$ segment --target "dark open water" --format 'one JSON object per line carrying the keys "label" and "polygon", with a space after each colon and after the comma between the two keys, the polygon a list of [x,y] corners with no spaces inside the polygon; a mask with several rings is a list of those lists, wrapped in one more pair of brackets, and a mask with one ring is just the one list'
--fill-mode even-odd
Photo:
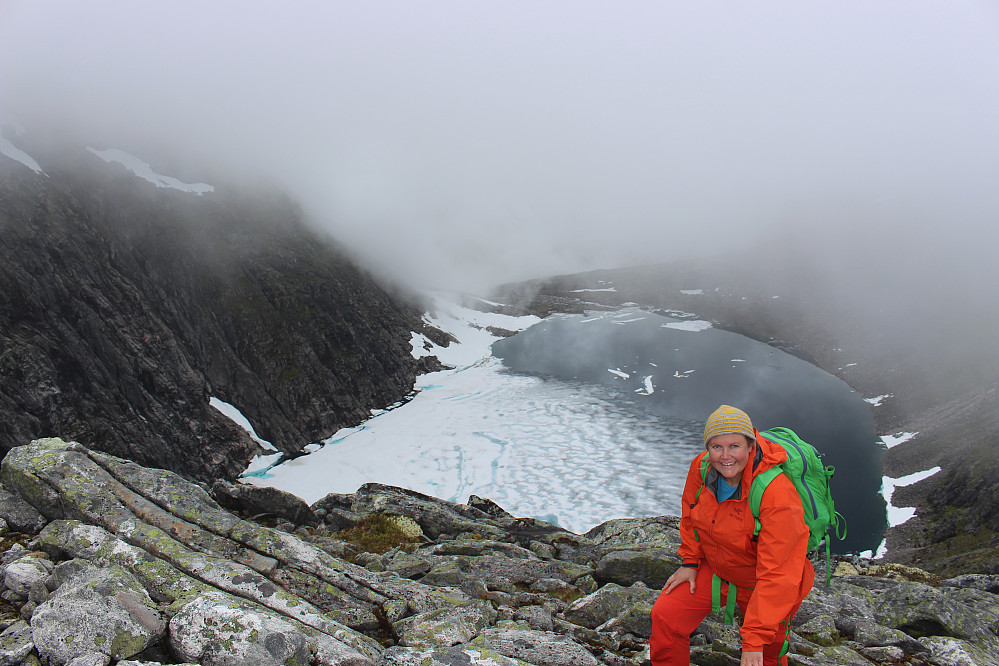
{"label": "dark open water", "polygon": [[[518,334],[495,343],[492,351],[513,371],[568,379],[606,386],[609,394],[639,405],[649,413],[664,419],[664,425],[673,419],[702,423],[719,404],[731,404],[746,411],[760,431],[775,426],[789,427],[824,453],[823,463],[837,467],[831,484],[837,510],[847,518],[847,539],[833,542],[834,552],[876,551],[886,527],[885,503],[880,493],[882,445],[875,438],[871,406],[843,381],[801,359],[763,343],[721,329],[684,330],[690,323],[634,309],[614,313],[550,318]],[[663,507],[663,513],[678,514],[679,507]]]}

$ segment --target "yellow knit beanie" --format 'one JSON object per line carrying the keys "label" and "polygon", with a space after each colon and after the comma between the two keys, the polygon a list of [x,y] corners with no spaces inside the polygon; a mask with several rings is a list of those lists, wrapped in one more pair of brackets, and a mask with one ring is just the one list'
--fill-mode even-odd
{"label": "yellow knit beanie", "polygon": [[754,441],[756,437],[752,423],[748,415],[740,409],[727,405],[721,405],[707,419],[704,431],[704,440],[706,445],[713,437],[724,434],[742,434]]}

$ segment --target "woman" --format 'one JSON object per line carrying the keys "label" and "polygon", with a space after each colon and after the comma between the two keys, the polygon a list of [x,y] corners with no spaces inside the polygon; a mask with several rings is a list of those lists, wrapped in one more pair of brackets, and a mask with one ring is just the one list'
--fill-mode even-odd
{"label": "woman", "polygon": [[721,578],[721,599],[724,606],[732,583],[736,589],[736,602],[741,612],[742,666],[786,665],[785,640],[790,620],[813,585],[814,572],[806,553],[808,538],[801,501],[791,481],[781,474],[764,491],[759,513],[760,533],[754,538],[755,521],[748,504],[749,489],[755,476],[786,459],[784,449],[760,436],[745,412],[724,404],[709,416],[704,430],[705,452],[697,456],[691,465],[683,492],[680,528],[682,543],[678,551],[683,565],[669,578],[652,611],[651,659],[653,666],[689,665],[690,635],[712,609],[713,576]]}

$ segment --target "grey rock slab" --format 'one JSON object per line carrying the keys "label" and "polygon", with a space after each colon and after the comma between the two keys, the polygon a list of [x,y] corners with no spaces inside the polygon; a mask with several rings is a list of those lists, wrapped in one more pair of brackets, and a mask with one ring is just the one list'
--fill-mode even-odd
{"label": "grey rock slab", "polygon": [[907,581],[892,581],[880,595],[875,608],[876,620],[880,624],[910,633],[963,637],[994,646],[996,653],[999,654],[999,639],[988,627],[999,626],[999,607],[964,603],[962,595],[973,591],[954,589],[952,595],[947,592],[952,588],[936,588],[925,584]]}
{"label": "grey rock slab", "polygon": [[508,657],[488,649],[460,646],[455,646],[450,648],[440,649],[432,649],[397,647],[390,648],[384,652],[377,666],[534,666],[528,663],[518,659]]}
{"label": "grey rock slab", "polygon": [[636,519],[614,519],[596,526],[584,534],[596,545],[605,547],[632,548],[639,544],[654,547],[675,550],[680,545],[679,520],[676,516],[661,516]]}
{"label": "grey rock slab", "polygon": [[442,608],[431,612],[409,617],[393,623],[393,628],[399,639],[399,644],[406,647],[445,648],[469,641],[496,620],[497,612],[489,602],[474,600],[461,605]]}
{"label": "grey rock slab", "polygon": [[8,564],[3,567],[3,583],[5,587],[18,595],[27,597],[33,584],[44,581],[55,568],[52,562],[42,558],[30,556],[24,556]]}
{"label": "grey rock slab", "polygon": [[661,589],[665,586],[667,580],[682,563],[675,548],[650,548],[638,550],[616,550],[608,553],[600,559],[592,575],[601,584],[612,582],[626,587],[640,581],[650,588]]}
{"label": "grey rock slab", "polygon": [[977,574],[966,574],[941,581],[940,585],[946,587],[969,588],[976,589],[995,594],[999,594],[999,575]]}
{"label": "grey rock slab", "polygon": [[127,570],[117,566],[105,568],[88,570],[54,592],[50,599],[36,608],[30,621],[33,639],[40,655],[51,664],[65,664],[75,658],[99,651],[115,660],[133,656],[166,635],[167,619],[141,585]]}
{"label": "grey rock slab", "polygon": [[610,583],[593,593],[575,601],[562,613],[566,620],[590,629],[595,629],[609,620],[620,616],[639,603],[651,608],[661,591],[637,585],[625,587]]}
{"label": "grey rock slab", "polygon": [[11,625],[0,634],[0,666],[17,666],[27,657],[34,647],[31,630],[27,622],[20,620]]}
{"label": "grey rock slab", "polygon": [[999,666],[999,652],[993,651],[987,652],[975,645],[963,640],[944,636],[934,636],[920,639],[920,643],[928,650],[927,660],[935,666]]}
{"label": "grey rock slab", "polygon": [[288,663],[310,663],[310,654],[315,654],[318,664],[337,666],[369,666],[381,651],[376,642],[346,629],[333,635],[317,632],[257,606],[218,592],[209,592],[188,603],[170,621],[169,641],[172,650],[183,659],[199,663],[203,666],[275,666]]}
{"label": "grey rock slab", "polygon": [[551,632],[496,627],[484,631],[465,647],[482,647],[499,653],[509,657],[519,659],[538,666],[599,666],[600,662],[585,648],[564,635]]}
{"label": "grey rock slab", "polygon": [[105,654],[97,652],[92,652],[88,654],[76,657],[67,663],[66,666],[109,666],[111,660],[109,656]]}
{"label": "grey rock slab", "polygon": [[38,533],[47,521],[35,508],[18,496],[0,487],[0,517],[10,530],[28,534]]}

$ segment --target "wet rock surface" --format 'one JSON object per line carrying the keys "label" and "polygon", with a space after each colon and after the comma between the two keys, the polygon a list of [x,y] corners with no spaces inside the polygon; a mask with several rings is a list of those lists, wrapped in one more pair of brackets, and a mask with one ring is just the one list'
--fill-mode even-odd
{"label": "wet rock surface", "polygon": [[[650,613],[665,568],[676,565],[677,521],[673,516],[609,521],[580,536],[537,520],[514,517],[480,498],[460,505],[399,488],[368,483],[354,494],[330,496],[310,507],[306,523],[275,529],[223,508],[205,488],[168,471],[147,468],[71,442],[47,438],[11,450],[0,467],[2,489],[32,507],[38,518],[20,523],[38,528],[28,532],[5,531],[0,563],[4,582],[0,606],[0,664],[97,665],[203,664],[500,665],[647,665]],[[996,664],[999,650],[999,582],[990,575],[966,575],[943,580],[922,570],[855,559],[841,562],[830,587],[819,584],[805,601],[793,625],[791,664]],[[692,664],[738,664],[739,633],[711,615],[692,636]],[[354,537],[358,529],[377,523],[391,526],[391,539],[373,546]],[[19,503],[3,503],[0,516],[11,525],[7,515],[25,511]]]}

